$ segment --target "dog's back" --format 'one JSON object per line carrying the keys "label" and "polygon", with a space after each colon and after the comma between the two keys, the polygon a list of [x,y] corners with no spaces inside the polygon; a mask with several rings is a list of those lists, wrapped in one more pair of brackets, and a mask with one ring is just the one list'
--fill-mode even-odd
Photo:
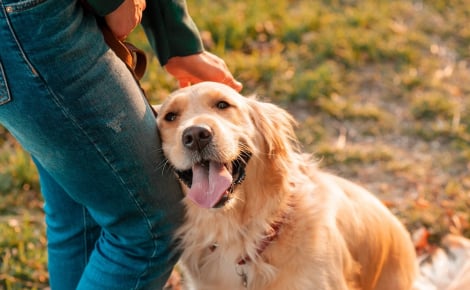
{"label": "dog's back", "polygon": [[410,289],[416,274],[416,258],[414,248],[409,234],[401,223],[378,199],[365,189],[349,181],[336,176],[321,172],[314,182],[327,188],[327,192],[335,192],[338,196],[330,201],[337,204],[332,206],[336,211],[336,224],[345,242],[352,259],[358,263],[358,283],[359,289],[393,290],[402,289]]}

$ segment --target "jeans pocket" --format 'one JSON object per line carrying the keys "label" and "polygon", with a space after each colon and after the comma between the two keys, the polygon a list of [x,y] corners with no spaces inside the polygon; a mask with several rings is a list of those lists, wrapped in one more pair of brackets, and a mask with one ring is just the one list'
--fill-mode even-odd
{"label": "jeans pocket", "polygon": [[6,78],[5,75],[2,63],[0,61],[0,105],[2,105],[10,101],[11,99],[10,91],[9,91]]}

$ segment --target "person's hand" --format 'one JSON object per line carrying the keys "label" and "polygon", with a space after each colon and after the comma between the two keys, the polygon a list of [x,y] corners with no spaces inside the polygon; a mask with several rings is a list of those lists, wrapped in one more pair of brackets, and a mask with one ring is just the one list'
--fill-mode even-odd
{"label": "person's hand", "polygon": [[215,55],[206,51],[200,53],[182,57],[173,57],[169,59],[167,64],[164,66],[166,70],[178,80],[180,87],[184,87],[204,81],[212,81],[225,84],[240,92],[243,86],[241,83],[235,80],[223,60]]}
{"label": "person's hand", "polygon": [[124,40],[134,29],[142,20],[142,13],[146,6],[146,0],[124,0],[124,2],[115,10],[109,14],[104,17],[107,24],[110,29],[115,36],[120,40]]}

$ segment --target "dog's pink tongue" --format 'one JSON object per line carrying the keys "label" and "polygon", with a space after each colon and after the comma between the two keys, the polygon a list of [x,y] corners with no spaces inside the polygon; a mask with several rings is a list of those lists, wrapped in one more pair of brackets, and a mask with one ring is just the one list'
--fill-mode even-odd
{"label": "dog's pink tongue", "polygon": [[199,164],[195,164],[192,169],[193,175],[192,185],[188,193],[188,197],[198,205],[204,208],[212,208],[222,197],[232,183],[232,177],[231,175],[223,164],[211,161],[209,165],[209,170]]}

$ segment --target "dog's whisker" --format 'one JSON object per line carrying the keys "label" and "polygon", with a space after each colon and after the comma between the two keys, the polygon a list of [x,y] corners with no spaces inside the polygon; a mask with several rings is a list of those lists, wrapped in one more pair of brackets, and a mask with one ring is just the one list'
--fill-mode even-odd
{"label": "dog's whisker", "polygon": [[161,153],[163,157],[163,159],[159,161],[159,162],[155,164],[154,172],[159,172],[163,175],[167,170],[170,171],[174,171],[175,168],[174,167],[169,160],[165,157],[164,157],[162,149],[157,149],[156,152]]}

